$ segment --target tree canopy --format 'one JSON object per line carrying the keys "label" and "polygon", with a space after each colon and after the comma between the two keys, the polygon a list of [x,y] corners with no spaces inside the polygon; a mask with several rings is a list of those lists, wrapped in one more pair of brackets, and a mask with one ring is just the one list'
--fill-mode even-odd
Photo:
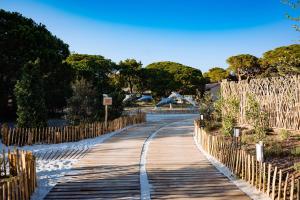
{"label": "tree canopy", "polygon": [[121,82],[123,87],[128,87],[130,91],[130,93],[133,93],[133,90],[135,86],[137,91],[140,88],[139,84],[141,84],[142,63],[137,61],[134,59],[127,59],[125,60],[120,62],[119,65],[119,69]]}
{"label": "tree canopy", "polygon": [[202,75],[209,80],[208,81],[208,82],[212,82],[213,83],[222,81],[222,80],[227,78],[228,77],[228,73],[225,69],[218,67],[214,67],[210,69],[208,69],[210,70]]}
{"label": "tree canopy", "polygon": [[[104,114],[104,108],[102,104],[103,94],[107,94],[113,98],[113,104],[110,108],[110,117],[112,118],[120,116],[123,109],[122,102],[124,94],[120,87],[114,84],[112,80],[113,75],[117,72],[118,66],[113,62],[109,59],[107,59],[100,55],[75,54],[71,54],[65,61],[72,67],[74,76],[74,83],[77,80],[82,80],[76,84],[73,84],[73,96],[69,100],[69,102],[79,104],[80,102],[74,101],[74,96],[82,96],[81,92],[82,88],[86,87],[90,90],[93,85],[93,89],[97,93],[92,95],[87,95],[87,98],[92,98],[92,99],[85,100],[80,103],[95,101],[97,102],[93,105],[98,105],[91,111],[94,113],[87,115],[91,118],[86,120],[99,120],[103,118]],[[73,105],[69,105],[70,107]]]}
{"label": "tree canopy", "polygon": [[205,81],[200,70],[174,62],[167,61],[163,62],[158,62],[150,64],[145,68],[148,70],[149,76],[148,78],[150,83],[148,88],[152,91],[156,91],[158,87],[160,91],[157,91],[157,95],[159,92],[159,96],[164,96],[169,95],[171,91],[175,91],[179,92],[183,94],[195,94],[197,89],[202,90],[204,86]]}
{"label": "tree canopy", "polygon": [[[62,108],[66,104],[65,97],[69,86],[70,78],[70,71],[67,65],[63,64],[63,60],[69,55],[68,45],[48,31],[44,25],[35,23],[32,19],[27,18],[18,13],[3,11],[5,10],[0,9],[0,74],[0,116],[6,117],[10,114],[15,113],[16,103],[15,105],[14,87],[16,83],[21,77],[22,69],[24,65],[30,61],[34,62],[38,57],[41,63],[39,64],[41,76],[45,84],[43,88],[46,94],[45,99],[47,108],[50,109]],[[13,100],[13,109],[9,109],[8,102],[8,101]]]}
{"label": "tree canopy", "polygon": [[248,54],[239,54],[241,55],[232,56],[227,59],[227,62],[229,65],[228,69],[234,72],[237,76],[239,80],[243,79],[244,78],[248,78],[256,76],[257,74],[261,73],[261,69],[259,63],[259,59],[256,57],[252,55]]}
{"label": "tree canopy", "polygon": [[293,45],[280,47],[273,50],[268,51],[264,53],[262,58],[261,59],[261,65],[265,72],[265,76],[271,75],[270,74],[270,73],[274,75],[278,74],[281,75],[289,75],[296,74],[300,73],[300,45],[296,44]]}

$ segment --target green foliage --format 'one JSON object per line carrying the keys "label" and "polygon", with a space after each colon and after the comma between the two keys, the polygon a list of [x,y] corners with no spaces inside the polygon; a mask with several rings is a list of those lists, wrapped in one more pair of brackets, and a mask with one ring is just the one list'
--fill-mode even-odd
{"label": "green foliage", "polygon": [[266,137],[266,133],[268,128],[268,117],[267,113],[262,110],[261,109],[259,104],[256,100],[253,95],[247,94],[247,103],[246,114],[246,118],[250,124],[254,127],[254,130],[257,142],[258,141],[262,140]]}
{"label": "green foliage", "polygon": [[271,71],[271,75],[288,75],[299,74],[300,72],[300,45],[296,44],[293,45],[280,47],[273,50],[268,51],[264,53],[262,58],[261,59],[261,64],[265,71],[266,72],[262,75],[268,77],[269,77]]}
{"label": "green foliage", "polygon": [[134,59],[127,59],[123,61],[122,60],[119,64],[120,78],[121,79],[122,87],[129,87],[131,95],[134,91],[133,92],[134,86],[137,91],[138,89],[142,90],[141,85],[140,85],[143,80],[142,79],[142,63],[140,62],[138,62]]}
{"label": "green foliage", "polygon": [[112,120],[121,116],[123,109],[124,109],[123,100],[125,98],[125,94],[123,90],[121,88],[115,87],[117,88],[112,89],[110,93],[108,95],[113,98],[113,102],[112,106],[109,106],[109,112],[108,119],[111,120]]}
{"label": "green foliage", "polygon": [[[200,70],[174,62],[159,62],[150,64],[146,67],[148,74],[149,82],[148,86],[151,91],[154,91],[154,95],[158,97],[168,96],[171,91],[176,91],[182,94],[196,94],[196,89],[203,91],[204,87],[205,81]],[[163,78],[165,80],[159,80]]]}
{"label": "green foliage", "polygon": [[246,79],[251,78],[249,77],[254,77],[260,73],[261,72],[261,68],[258,61],[258,58],[252,55],[248,54],[239,54],[241,55],[232,56],[227,59],[227,63],[229,64],[229,68],[228,69],[236,73],[238,77],[239,80]]}
{"label": "green foliage", "polygon": [[68,107],[67,118],[71,124],[78,124],[81,122],[91,122],[97,119],[98,110],[100,102],[98,101],[97,100],[97,94],[96,90],[91,83],[84,79],[79,79],[81,80],[76,80],[72,85],[73,92],[73,96],[68,99]]}
{"label": "green foliage", "polygon": [[213,118],[212,114],[214,110],[214,108],[212,96],[210,92],[206,91],[200,99],[199,103],[200,113],[203,114],[205,119],[209,121]]}
{"label": "green foliage", "polygon": [[[89,92],[91,93],[91,96],[88,96],[89,101],[85,103],[83,100],[77,101],[78,103],[82,102],[84,107],[89,102],[95,102],[89,107],[93,108],[93,112],[89,115],[83,114],[84,115],[77,120],[85,120],[91,121],[96,120],[100,120],[104,119],[104,107],[102,103],[103,94],[107,94],[113,98],[113,105],[109,107],[110,111],[109,119],[120,116],[123,110],[123,105],[121,99],[123,100],[124,96],[120,85],[115,82],[114,77],[118,68],[118,66],[110,60],[103,57],[104,56],[96,55],[77,54],[73,54],[68,57],[66,61],[72,68],[74,72],[75,76],[75,83],[82,79],[86,80],[85,82],[88,80],[88,83],[84,83],[83,82],[83,86],[78,85],[79,88],[85,87],[89,88]],[[76,91],[71,99],[72,101],[77,99]],[[89,95],[82,91],[82,95],[78,95],[80,96]],[[87,108],[83,108],[83,112]],[[71,105],[70,100],[69,101],[69,105]],[[73,89],[74,91],[74,84]]]}
{"label": "green foliage", "polygon": [[245,134],[247,133],[241,135],[241,140],[242,144],[249,144],[253,143],[254,140],[255,142],[255,135],[251,134]]}
{"label": "green foliage", "polygon": [[[65,96],[69,94],[70,89],[69,85],[71,78],[70,67],[61,62],[69,55],[68,45],[50,33],[44,25],[35,23],[32,19],[28,19],[17,13],[8,12],[0,9],[0,81],[0,116],[5,117],[12,116],[16,110],[16,103],[14,93],[14,88],[17,81],[21,78],[23,66],[30,61],[35,61],[38,57],[40,60],[39,70],[44,83],[43,89],[46,94],[45,98],[45,102],[48,109],[63,108],[66,103]],[[8,107],[8,101],[12,99],[12,107]]]}
{"label": "green foliage", "polygon": [[226,136],[231,136],[232,134],[233,129],[235,125],[235,119],[229,116],[224,116],[222,120],[222,133]]}
{"label": "green foliage", "polygon": [[295,148],[291,150],[291,154],[296,157],[299,157],[300,155],[300,147],[298,146],[299,147],[295,147]]}
{"label": "green foliage", "polygon": [[206,122],[204,127],[205,131],[209,133],[209,132],[217,130],[222,127],[222,124],[220,122],[216,122],[216,121],[211,120],[209,121],[204,121]]}
{"label": "green foliage", "polygon": [[264,155],[267,157],[280,157],[288,155],[288,152],[284,150],[284,149],[281,143],[275,140],[267,140],[266,142],[266,146],[264,151]]}
{"label": "green foliage", "polygon": [[222,98],[220,98],[215,104],[215,108],[217,115],[217,116],[222,114],[222,132],[225,136],[229,136],[232,135],[232,132],[235,125],[236,125],[237,117],[239,113],[239,104],[240,104],[239,100],[235,97],[232,96],[226,99]]}
{"label": "green foliage", "polygon": [[300,162],[296,162],[298,163],[294,163],[293,168],[295,169],[293,170],[300,171]]}
{"label": "green foliage", "polygon": [[282,141],[286,140],[290,137],[291,133],[290,131],[284,129],[280,130],[279,135],[279,136]]}
{"label": "green foliage", "polygon": [[204,78],[206,78],[211,82],[213,83],[222,81],[224,78],[225,80],[228,75],[229,75],[227,71],[222,68],[216,67],[209,69],[209,71],[203,74]]}
{"label": "green foliage", "polygon": [[17,108],[17,117],[18,115],[17,121],[18,127],[42,127],[46,126],[47,112],[45,102],[45,96],[43,88],[43,82],[41,78],[40,67],[40,61],[36,60],[35,62],[30,62],[24,65],[21,79],[16,83],[15,88],[15,94],[18,107]]}

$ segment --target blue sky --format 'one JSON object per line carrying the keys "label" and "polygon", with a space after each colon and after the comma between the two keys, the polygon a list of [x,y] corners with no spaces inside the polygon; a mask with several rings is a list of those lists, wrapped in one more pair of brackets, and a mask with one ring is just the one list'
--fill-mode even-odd
{"label": "blue sky", "polygon": [[296,43],[300,35],[290,27],[294,24],[285,17],[286,12],[300,15],[285,5],[279,0],[225,0],[212,1],[194,0],[59,0],[0,0],[0,8],[11,11],[17,11],[28,17],[33,18],[36,22],[45,24],[50,31],[69,44],[71,51],[90,54],[99,54],[118,62],[123,59],[134,58],[141,61],[145,65],[153,62],[166,60],[178,62],[206,71],[213,66],[227,67],[226,60],[229,56],[244,53],[249,53],[260,57],[266,51],[276,47]]}

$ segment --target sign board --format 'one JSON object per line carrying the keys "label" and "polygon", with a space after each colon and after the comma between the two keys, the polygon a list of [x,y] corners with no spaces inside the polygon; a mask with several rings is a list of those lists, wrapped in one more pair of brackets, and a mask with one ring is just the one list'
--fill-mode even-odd
{"label": "sign board", "polygon": [[103,97],[103,105],[112,105],[112,97]]}

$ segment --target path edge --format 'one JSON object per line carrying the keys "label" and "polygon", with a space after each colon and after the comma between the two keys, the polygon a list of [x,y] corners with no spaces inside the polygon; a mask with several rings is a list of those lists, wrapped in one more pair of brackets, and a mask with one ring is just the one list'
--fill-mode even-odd
{"label": "path edge", "polygon": [[225,165],[220,162],[215,158],[207,153],[197,141],[197,140],[194,134],[193,133],[194,142],[198,149],[214,167],[224,175],[243,192],[251,198],[251,199],[256,200],[271,200],[271,198],[264,194],[259,191],[251,185],[245,181],[240,179],[237,179]]}

